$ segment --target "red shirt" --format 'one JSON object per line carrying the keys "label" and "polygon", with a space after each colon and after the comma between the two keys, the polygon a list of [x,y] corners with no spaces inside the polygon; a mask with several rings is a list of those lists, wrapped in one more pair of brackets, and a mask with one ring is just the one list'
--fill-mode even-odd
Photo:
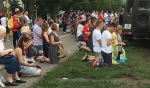
{"label": "red shirt", "polygon": [[101,13],[99,18],[102,22],[104,19],[104,15],[102,14]]}
{"label": "red shirt", "polygon": [[85,34],[85,32],[89,32],[89,30],[90,26],[84,26],[83,30],[84,34],[84,40],[87,41],[88,40],[88,36],[89,35]]}

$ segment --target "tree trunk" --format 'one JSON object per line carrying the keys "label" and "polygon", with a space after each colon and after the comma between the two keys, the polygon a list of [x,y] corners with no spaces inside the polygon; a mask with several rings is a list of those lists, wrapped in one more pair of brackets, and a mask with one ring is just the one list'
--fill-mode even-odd
{"label": "tree trunk", "polygon": [[27,6],[28,16],[30,19],[34,19],[35,18],[34,13],[34,0],[27,0]]}

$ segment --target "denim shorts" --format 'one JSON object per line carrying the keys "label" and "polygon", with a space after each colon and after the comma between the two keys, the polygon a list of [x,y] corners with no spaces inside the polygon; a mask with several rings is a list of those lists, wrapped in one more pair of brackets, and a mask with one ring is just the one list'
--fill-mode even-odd
{"label": "denim shorts", "polygon": [[43,45],[37,45],[39,46],[35,46],[37,50],[37,51],[42,50],[43,50]]}

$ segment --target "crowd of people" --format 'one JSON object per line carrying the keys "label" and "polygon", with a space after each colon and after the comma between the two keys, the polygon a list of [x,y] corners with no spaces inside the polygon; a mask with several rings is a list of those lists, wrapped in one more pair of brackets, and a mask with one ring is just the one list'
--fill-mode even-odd
{"label": "crowd of people", "polygon": [[[7,25],[8,19],[4,13],[1,15],[0,36],[0,64],[3,64],[8,74],[6,85],[15,86],[17,86],[19,82],[20,83],[26,83],[26,81],[20,79],[19,77],[22,76],[40,76],[42,71],[40,66],[34,61],[40,61],[40,63],[46,63],[57,64],[59,63],[58,52],[60,48],[58,47],[63,44],[62,43],[59,39],[57,32],[58,32],[60,26],[61,28],[62,26],[64,34],[65,33],[70,33],[75,36],[75,39],[79,42],[78,47],[78,51],[81,51],[83,49],[89,52],[94,52],[96,56],[92,56],[85,54],[85,55],[82,59],[82,61],[91,61],[93,64],[93,66],[112,66],[112,64],[116,64],[123,63],[127,60],[125,54],[123,47],[125,44],[122,40],[120,35],[121,35],[123,23],[123,10],[119,13],[113,13],[113,11],[103,13],[103,11],[93,11],[92,13],[81,11],[83,12],[72,12],[61,17],[58,16],[56,22],[53,22],[55,21],[49,19],[44,21],[41,17],[32,22],[32,27],[30,26],[31,22],[31,21],[28,16],[28,12],[24,12],[23,8],[16,8],[15,10],[15,14],[12,16],[13,20],[13,28],[9,29]],[[9,41],[9,34],[10,30],[13,32],[13,43],[14,49],[5,49],[3,41],[6,34],[6,41],[10,42]],[[13,80],[13,76],[14,74],[14,78]]]}
{"label": "crowd of people", "polygon": [[[8,19],[5,16],[2,15],[1,19],[0,32],[0,65],[4,65],[5,69],[7,70],[8,76],[6,80],[6,85],[14,86],[18,86],[18,83],[26,83],[26,81],[20,79],[19,77],[22,76],[40,76],[42,71],[41,68],[36,61],[40,61],[38,62],[43,63],[58,64],[59,62],[58,54],[59,46],[63,44],[62,43],[59,39],[57,33],[59,29],[59,24],[55,23],[51,20],[44,21],[42,18],[38,18],[33,25],[33,27],[30,26],[31,21],[30,20],[28,17],[28,12],[24,12],[23,8],[17,8],[15,9],[15,13],[12,17],[13,21],[13,28],[11,29],[6,29],[8,28],[7,23],[8,23]],[[6,34],[8,33],[9,36],[9,32],[7,32],[7,30],[11,30],[13,33],[13,43],[14,49],[6,49],[4,46],[4,39]],[[6,14],[2,13],[3,14],[5,15]],[[4,17],[5,17],[5,21],[4,18]],[[30,29],[33,28],[32,30]],[[14,75],[14,79],[13,77]]]}

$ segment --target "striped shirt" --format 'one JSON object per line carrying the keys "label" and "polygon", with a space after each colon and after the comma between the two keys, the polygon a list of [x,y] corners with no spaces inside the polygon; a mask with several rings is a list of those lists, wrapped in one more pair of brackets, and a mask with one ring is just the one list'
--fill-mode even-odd
{"label": "striped shirt", "polygon": [[41,34],[42,30],[41,27],[36,24],[35,24],[33,28],[33,32],[34,44],[33,43],[34,46],[43,45],[42,40],[38,35]]}

